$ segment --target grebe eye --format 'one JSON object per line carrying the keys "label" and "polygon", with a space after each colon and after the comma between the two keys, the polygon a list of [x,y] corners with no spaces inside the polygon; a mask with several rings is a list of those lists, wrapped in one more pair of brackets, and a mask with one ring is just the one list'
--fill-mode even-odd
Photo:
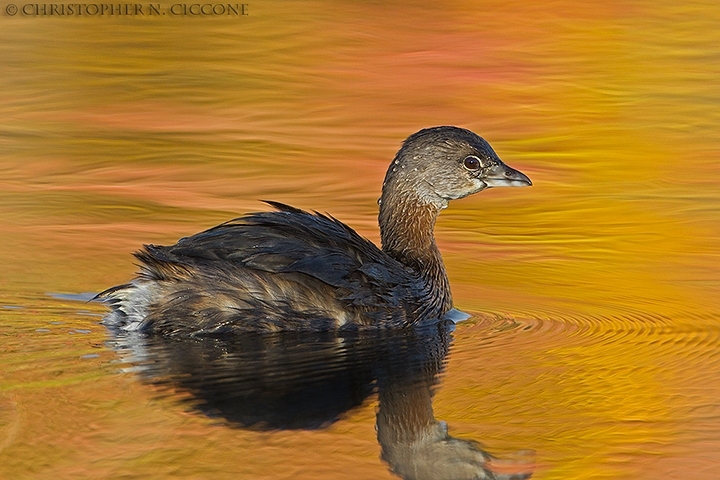
{"label": "grebe eye", "polygon": [[474,156],[469,156],[464,159],[463,163],[465,168],[469,170],[476,170],[480,168],[480,162],[478,158]]}

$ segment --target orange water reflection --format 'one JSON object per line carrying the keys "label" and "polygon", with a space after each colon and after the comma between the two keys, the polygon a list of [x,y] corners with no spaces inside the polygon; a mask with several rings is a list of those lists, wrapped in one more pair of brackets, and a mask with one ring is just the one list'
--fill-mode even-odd
{"label": "orange water reflection", "polygon": [[[78,309],[101,309],[45,299],[44,292],[93,292],[129,279],[134,269],[128,254],[143,243],[167,243],[246,211],[264,208],[257,200],[267,198],[329,212],[376,241],[376,201],[385,167],[402,139],[420,127],[454,123],[482,133],[504,159],[534,179],[532,189],[487,192],[453,204],[440,218],[437,232],[459,308],[486,315],[458,329],[447,372],[435,402],[436,414],[469,438],[481,437],[492,451],[535,448],[541,467],[532,478],[683,478],[683,469],[695,465],[693,478],[715,478],[710,467],[720,440],[710,425],[720,397],[716,387],[720,272],[719,91],[720,9],[712,1],[679,6],[671,2],[580,4],[562,1],[530,7],[520,2],[378,4],[319,1],[251,4],[251,15],[243,19],[0,18],[0,220],[2,305],[25,307],[0,312],[3,333],[0,415],[0,476],[111,477],[117,474],[231,478],[389,478],[373,432],[374,404],[368,404],[325,432],[263,434],[214,426],[206,419],[183,414],[174,402],[116,372],[113,353],[103,348],[104,331]],[[72,328],[93,332],[69,335]]]}

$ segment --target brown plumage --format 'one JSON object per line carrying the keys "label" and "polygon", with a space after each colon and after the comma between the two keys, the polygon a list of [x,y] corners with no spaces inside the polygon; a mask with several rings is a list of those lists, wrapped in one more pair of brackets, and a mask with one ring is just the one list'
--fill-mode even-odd
{"label": "brown plumage", "polygon": [[280,203],[269,202],[277,211],[249,214],[166,246],[148,245],[135,255],[141,262],[141,273],[131,283],[112,288],[97,295],[113,307],[104,323],[117,328],[183,335],[240,333],[245,331],[320,330],[355,328],[395,328],[442,317],[453,307],[448,278],[432,233],[438,213],[451,201],[494,186],[531,186],[528,177],[502,163],[488,143],[470,131],[454,127],[436,127],[419,131],[404,142],[387,171],[380,201],[381,250],[346,225],[327,215],[306,212]]}

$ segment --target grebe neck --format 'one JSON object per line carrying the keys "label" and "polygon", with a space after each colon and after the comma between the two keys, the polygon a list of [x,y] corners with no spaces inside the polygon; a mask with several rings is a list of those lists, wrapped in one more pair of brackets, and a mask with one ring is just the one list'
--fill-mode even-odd
{"label": "grebe neck", "polygon": [[407,194],[400,196],[383,194],[380,203],[379,221],[382,249],[388,255],[416,271],[426,282],[429,294],[443,313],[453,307],[449,283],[442,258],[434,238],[434,228],[439,211],[447,204],[438,204],[434,202],[424,202],[420,199]]}

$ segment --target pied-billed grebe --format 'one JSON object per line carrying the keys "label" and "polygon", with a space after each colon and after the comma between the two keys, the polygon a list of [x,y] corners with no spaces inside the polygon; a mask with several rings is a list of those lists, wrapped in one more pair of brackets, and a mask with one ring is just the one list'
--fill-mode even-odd
{"label": "pied-billed grebe", "polygon": [[436,217],[452,201],[491,187],[532,185],[528,177],[504,164],[486,141],[469,130],[448,126],[424,129],[408,137],[387,170],[381,193],[379,220],[382,250],[331,216],[307,212],[279,203],[269,202],[277,211],[248,214],[182,240],[172,246],[147,245],[134,255],[141,261],[141,272],[133,282],[108,289],[97,296],[113,307],[104,324],[120,329],[183,335],[225,334],[252,331],[305,330],[402,327],[426,320],[442,318],[453,306],[448,279],[433,234]]}

